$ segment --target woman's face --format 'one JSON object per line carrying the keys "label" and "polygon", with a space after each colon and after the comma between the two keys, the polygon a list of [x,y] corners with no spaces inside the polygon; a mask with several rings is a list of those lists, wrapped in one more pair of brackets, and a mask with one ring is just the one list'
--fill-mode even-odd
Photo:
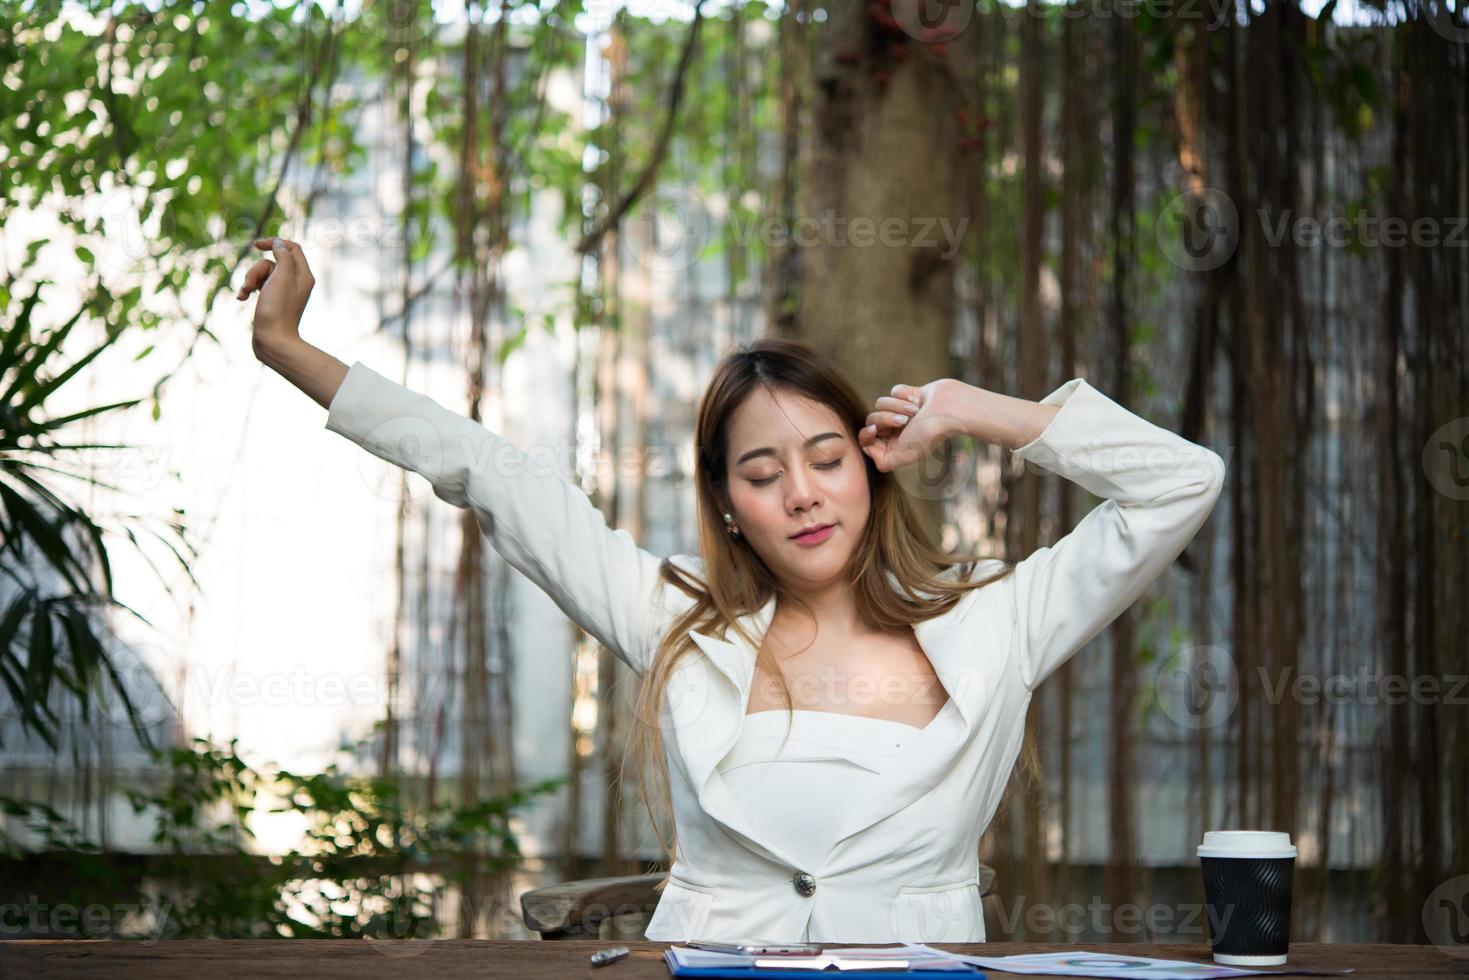
{"label": "woman's face", "polygon": [[[733,521],[746,541],[779,579],[810,588],[829,584],[842,575],[869,516],[870,502],[864,455],[833,408],[780,389],[773,395],[763,387],[754,389],[731,417],[726,469]],[[794,534],[817,523],[834,525],[818,543],[798,541]]]}

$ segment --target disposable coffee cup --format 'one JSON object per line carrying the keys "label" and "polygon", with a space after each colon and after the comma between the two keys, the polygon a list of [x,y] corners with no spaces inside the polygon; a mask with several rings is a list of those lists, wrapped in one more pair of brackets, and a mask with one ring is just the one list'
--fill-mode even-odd
{"label": "disposable coffee cup", "polygon": [[1253,830],[1207,831],[1197,851],[1201,864],[1214,962],[1234,966],[1267,966],[1287,963],[1291,914],[1293,876],[1296,851],[1288,833]]}

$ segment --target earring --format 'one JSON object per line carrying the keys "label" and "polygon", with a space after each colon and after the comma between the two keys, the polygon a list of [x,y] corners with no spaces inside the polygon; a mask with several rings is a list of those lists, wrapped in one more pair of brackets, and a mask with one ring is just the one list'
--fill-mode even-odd
{"label": "earring", "polygon": [[727,529],[732,535],[736,536],[740,535],[738,529],[732,525],[733,517],[728,513],[724,513],[723,516],[725,521],[728,526]]}

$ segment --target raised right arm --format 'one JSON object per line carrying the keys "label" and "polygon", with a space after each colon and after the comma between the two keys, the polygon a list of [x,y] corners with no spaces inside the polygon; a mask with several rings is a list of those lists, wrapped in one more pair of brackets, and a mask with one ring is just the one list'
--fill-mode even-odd
{"label": "raised right arm", "polygon": [[436,497],[456,506],[471,508],[482,532],[505,559],[534,582],[572,619],[639,674],[645,670],[655,640],[652,601],[659,584],[660,559],[639,547],[626,529],[611,529],[583,490],[542,466],[499,434],[385,377],[359,361],[346,368],[335,391],[328,392],[338,360],[313,348],[273,356],[268,361],[315,399],[325,396],[328,409],[327,427],[380,458],[427,478]]}
{"label": "raised right arm", "polygon": [[[502,436],[357,362],[349,366],[300,338],[297,328],[313,280],[296,243],[286,243],[273,249],[281,269],[264,262],[249,271],[241,299],[259,285],[262,298],[256,312],[253,348],[257,357],[329,411],[326,428],[347,438],[378,457],[426,478],[440,500],[472,509],[481,530],[503,557],[549,595],[564,613],[640,674],[645,670],[657,639],[653,602],[660,583],[660,559],[639,547],[626,530],[612,529],[581,488],[540,467]],[[268,303],[276,312],[263,317]]]}

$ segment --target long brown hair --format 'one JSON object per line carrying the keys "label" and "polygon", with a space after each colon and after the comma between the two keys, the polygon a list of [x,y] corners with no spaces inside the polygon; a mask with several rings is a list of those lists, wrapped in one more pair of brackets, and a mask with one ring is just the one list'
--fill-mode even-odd
{"label": "long brown hair", "polygon": [[[731,625],[752,646],[756,645],[737,618],[762,608],[771,597],[805,606],[798,598],[785,592],[763,561],[742,538],[727,533],[722,517],[728,498],[726,464],[730,421],[735,411],[757,386],[801,396],[834,409],[854,443],[870,412],[848,379],[808,345],[791,339],[770,337],[744,343],[720,360],[701,399],[696,419],[695,470],[700,553],[703,557],[703,580],[665,558],[660,569],[661,580],[694,600],[692,606],[677,616],[660,640],[640,685],[635,708],[637,719],[621,764],[625,774],[628,750],[636,751],[640,795],[669,862],[676,856],[677,834],[673,822],[668,770],[659,722],[659,709],[674,668],[693,646],[689,630],[723,637]],[[868,472],[871,510],[848,569],[863,622],[878,630],[897,630],[946,613],[967,593],[1004,577],[1014,569],[1011,563],[974,554],[951,554],[935,544],[907,494],[892,474],[879,470],[866,453],[858,451]],[[1033,739],[1027,739],[1021,766],[1033,782],[1039,770]],[[999,570],[980,579],[971,576],[981,561],[999,561]],[[658,776],[657,794],[650,794],[646,775],[650,769]],[[894,592],[885,575],[891,573],[901,588]],[[667,829],[658,822],[660,814],[668,816]],[[791,706],[788,688],[784,690],[788,713]],[[757,650],[757,664],[768,652]]]}

